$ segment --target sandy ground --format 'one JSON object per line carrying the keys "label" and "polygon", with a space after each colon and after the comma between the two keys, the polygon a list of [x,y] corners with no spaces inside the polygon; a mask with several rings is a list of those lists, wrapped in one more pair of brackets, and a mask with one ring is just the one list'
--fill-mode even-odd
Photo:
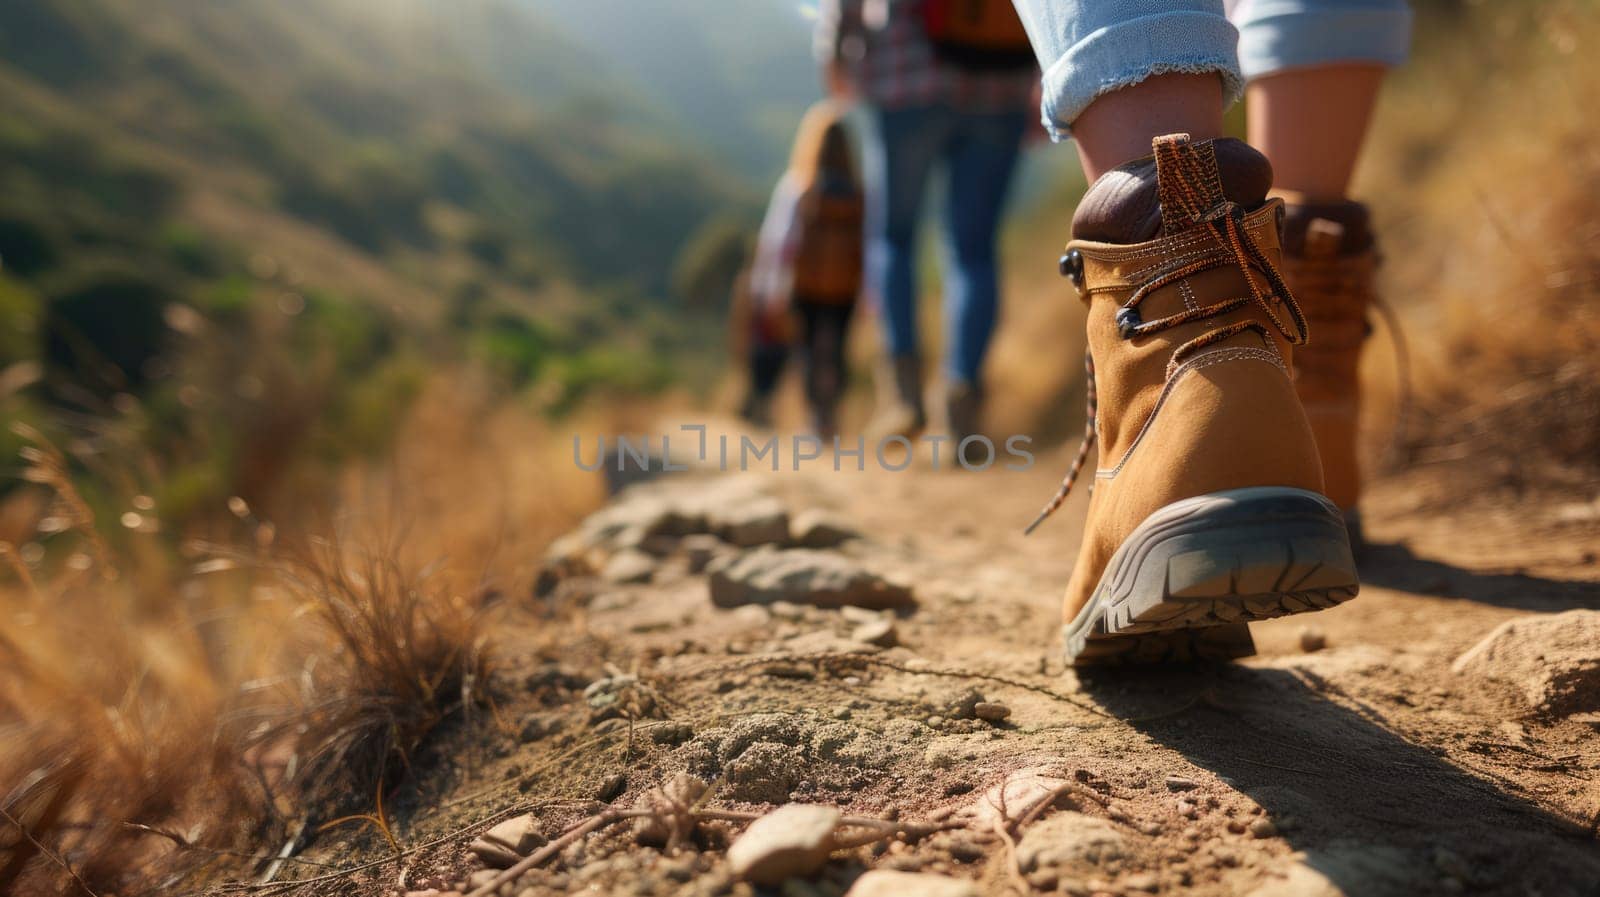
{"label": "sandy ground", "polygon": [[[1070,571],[1086,498],[1079,494],[1039,532],[1024,539],[1020,530],[1053,489],[1060,459],[1049,455],[1028,472],[780,473],[745,482],[797,511],[826,508],[865,534],[836,552],[912,587],[916,605],[894,614],[895,646],[865,649],[850,636],[867,614],[806,606],[716,608],[705,578],[670,548],[645,584],[571,575],[536,602],[550,617],[538,642],[510,637],[491,745],[470,726],[448,738],[392,807],[401,844],[426,846],[393,863],[291,890],[311,894],[459,888],[478,866],[466,845],[490,824],[528,811],[551,838],[605,806],[626,807],[677,772],[714,783],[705,806],[756,813],[787,801],[833,804],[860,816],[954,825],[948,832],[838,851],[822,870],[771,888],[753,888],[730,873],[723,849],[743,825],[709,822],[677,853],[636,844],[629,823],[602,829],[500,891],[525,897],[560,893],[842,895],[865,869],[891,868],[971,881],[980,894],[1426,894],[1591,895],[1600,893],[1600,713],[1555,714],[1531,708],[1519,684],[1452,671],[1452,663],[1507,619],[1600,607],[1600,507],[1593,496],[1474,492],[1471,469],[1438,464],[1376,482],[1365,501],[1369,539],[1360,597],[1340,608],[1253,625],[1259,656],[1221,667],[1072,673],[1056,657],[1059,596]],[[1004,783],[1035,773],[1068,786],[1031,818],[960,822]],[[353,834],[354,842],[311,850],[320,861],[383,858],[373,838]],[[620,673],[619,711],[598,708],[592,682]],[[971,718],[972,690],[1011,713],[999,723]],[[690,480],[689,491],[718,488],[714,481]]]}

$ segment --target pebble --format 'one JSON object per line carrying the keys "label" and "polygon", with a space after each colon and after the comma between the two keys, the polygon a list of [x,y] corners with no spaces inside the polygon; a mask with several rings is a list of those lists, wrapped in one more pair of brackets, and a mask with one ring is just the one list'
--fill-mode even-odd
{"label": "pebble", "polygon": [[825,864],[834,845],[834,833],[841,817],[837,808],[817,805],[788,804],[755,820],[727,851],[728,868],[739,878],[754,884],[773,886],[793,876],[808,876]]}
{"label": "pebble", "polygon": [[1179,815],[1192,820],[1198,816],[1198,809],[1194,803],[1185,799],[1181,799],[1176,802],[1176,808]]}
{"label": "pebble", "polygon": [[1253,837],[1261,839],[1273,837],[1278,834],[1278,827],[1270,818],[1260,817],[1251,822],[1248,828]]}
{"label": "pebble", "polygon": [[1190,791],[1195,789],[1199,786],[1194,780],[1178,776],[1170,775],[1165,778],[1165,783],[1168,790],[1174,792]]}
{"label": "pebble", "polygon": [[851,639],[857,642],[885,647],[892,647],[898,643],[898,634],[894,620],[880,618],[875,620],[862,623],[855,628],[851,634]]}
{"label": "pebble", "polygon": [[608,803],[614,800],[624,792],[627,786],[627,779],[625,774],[617,773],[608,777],[597,791],[597,797],[600,801]]}
{"label": "pebble", "polygon": [[1299,641],[1302,651],[1309,653],[1319,651],[1326,647],[1327,643],[1326,633],[1318,627],[1312,626],[1305,626],[1300,629],[1299,636]]}
{"label": "pebble", "polygon": [[1159,889],[1159,881],[1153,873],[1140,873],[1126,877],[1123,881],[1123,885],[1128,889],[1137,891],[1154,892]]}
{"label": "pebble", "polygon": [[1011,713],[1011,709],[1005,704],[997,702],[986,702],[978,702],[974,707],[974,713],[978,719],[992,723],[998,723],[1007,719]]}
{"label": "pebble", "polygon": [[523,815],[506,820],[494,826],[472,841],[469,848],[484,864],[492,869],[508,868],[547,842],[541,831],[537,822],[531,815]]}
{"label": "pebble", "polygon": [[629,549],[618,552],[605,563],[601,576],[608,581],[621,584],[646,583],[652,578],[656,565],[656,559],[643,551]]}

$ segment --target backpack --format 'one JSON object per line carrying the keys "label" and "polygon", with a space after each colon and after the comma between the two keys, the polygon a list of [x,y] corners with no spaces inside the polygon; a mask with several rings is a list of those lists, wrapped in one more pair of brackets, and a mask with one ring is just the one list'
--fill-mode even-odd
{"label": "backpack", "polygon": [[793,291],[796,301],[830,305],[853,304],[861,288],[863,263],[864,202],[860,191],[851,184],[822,182],[812,194],[803,200],[799,212],[801,219],[793,279]]}
{"label": "backpack", "polygon": [[1004,71],[1027,70],[1035,65],[1035,57],[1028,36],[1011,0],[921,0],[924,29],[937,54],[946,61],[961,67],[975,70]]}

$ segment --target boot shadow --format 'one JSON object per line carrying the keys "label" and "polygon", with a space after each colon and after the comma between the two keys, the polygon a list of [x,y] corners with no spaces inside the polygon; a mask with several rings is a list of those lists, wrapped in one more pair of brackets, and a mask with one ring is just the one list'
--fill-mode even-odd
{"label": "boot shadow", "polygon": [[1517,573],[1479,572],[1415,555],[1408,546],[1397,544],[1368,544],[1357,558],[1362,584],[1412,593],[1468,600],[1495,606],[1538,612],[1556,612],[1572,609],[1600,610],[1600,582],[1559,580]]}
{"label": "boot shadow", "polygon": [[[1262,807],[1294,849],[1308,853],[1304,861],[1352,896],[1391,893],[1370,870],[1375,857],[1399,855],[1420,869],[1424,887],[1400,887],[1395,893],[1444,893],[1443,878],[1459,860],[1465,893],[1591,897],[1600,891],[1600,859],[1593,823],[1563,818],[1453,764],[1395,731],[1378,712],[1311,671],[1225,666],[1177,668],[1111,668],[1079,674],[1081,689],[1143,734],[1218,775]],[[1194,701],[1185,711],[1163,714],[1186,697]],[[1571,784],[1577,789],[1595,788],[1577,772]]]}

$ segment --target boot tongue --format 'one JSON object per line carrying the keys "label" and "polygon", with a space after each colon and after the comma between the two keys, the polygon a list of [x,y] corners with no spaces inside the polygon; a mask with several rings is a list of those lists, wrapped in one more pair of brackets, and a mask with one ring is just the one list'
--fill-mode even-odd
{"label": "boot tongue", "polygon": [[[1074,239],[1121,244],[1139,243],[1161,236],[1165,227],[1177,230],[1189,225],[1188,210],[1173,208],[1164,221],[1162,205],[1163,189],[1158,180],[1155,155],[1124,164],[1098,178],[1079,203],[1072,224]],[[1214,160],[1222,195],[1249,211],[1263,204],[1272,182],[1272,169],[1266,157],[1242,141],[1231,138],[1220,138],[1188,147],[1203,160],[1207,149]],[[1183,188],[1193,186],[1189,178],[1168,177],[1168,204],[1173,206],[1172,196],[1193,196]],[[1210,174],[1202,169],[1193,173],[1202,176]]]}

